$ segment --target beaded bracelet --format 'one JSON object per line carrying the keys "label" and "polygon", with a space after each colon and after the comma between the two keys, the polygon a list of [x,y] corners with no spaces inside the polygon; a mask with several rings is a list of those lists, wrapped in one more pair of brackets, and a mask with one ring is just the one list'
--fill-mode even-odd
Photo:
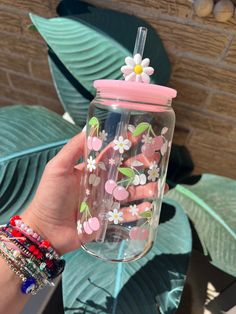
{"label": "beaded bracelet", "polygon": [[11,262],[17,270],[16,273],[18,274],[19,272],[25,276],[26,280],[24,280],[24,284],[22,284],[21,289],[23,293],[27,290],[26,294],[30,292],[35,295],[37,291],[47,283],[47,279],[45,275],[43,273],[39,273],[37,269],[38,268],[31,269],[29,263],[27,263],[27,259],[24,259],[20,252],[16,255],[14,250],[9,249],[6,244],[6,240],[0,242],[0,249],[2,253],[6,256],[7,256],[9,262]]}
{"label": "beaded bracelet", "polygon": [[23,272],[12,263],[11,259],[4,253],[0,249],[0,254],[2,257],[6,262],[9,267],[22,281],[23,282],[21,286],[21,292],[25,294],[30,294],[28,293],[36,294],[35,288],[36,284],[35,280],[32,278],[27,278]]}
{"label": "beaded bracelet", "polygon": [[42,238],[28,226],[23,222],[20,216],[15,216],[10,219],[9,223],[5,226],[0,227],[0,255],[4,258],[11,269],[20,277],[23,282],[21,288],[22,293],[27,294],[29,293],[34,294],[40,289],[47,284],[54,285],[52,280],[62,273],[65,265],[65,261],[59,258],[59,254],[53,249],[48,241]]}
{"label": "beaded bracelet", "polygon": [[20,232],[16,233],[14,227],[12,226],[7,225],[3,231],[7,233],[9,237],[15,238],[15,240],[31,253],[35,256],[37,262],[40,263],[40,267],[41,267],[45,266],[45,270],[49,275],[49,279],[53,279],[60,275],[64,269],[65,263],[66,262],[62,259],[58,259],[54,258],[50,253],[48,256],[48,252],[43,252],[41,247],[37,247],[36,244],[32,244],[31,240],[25,235],[25,240],[21,239],[22,235]]}
{"label": "beaded bracelet", "polygon": [[[5,255],[8,255],[8,261],[11,259],[12,262],[14,262],[15,266],[19,268],[16,270],[23,272],[27,278],[26,282],[21,286],[21,291],[24,293],[29,293],[36,294],[36,292],[46,284],[48,283],[47,277],[46,277],[44,272],[44,276],[40,275],[38,270],[40,270],[37,266],[35,266],[32,272],[30,265],[32,262],[31,260],[27,260],[23,263],[16,258],[13,254],[9,259],[9,252],[5,252]],[[28,262],[28,263],[25,262],[29,261]]]}
{"label": "beaded bracelet", "polygon": [[6,240],[4,240],[0,242],[0,246],[3,250],[10,258],[12,261],[16,260],[16,264],[22,268],[32,276],[36,279],[37,276],[37,279],[38,285],[45,284],[51,284],[46,275],[28,256],[24,257],[24,253],[21,251],[14,248],[9,248],[7,244],[8,242],[9,244],[7,237]]}
{"label": "beaded bracelet", "polygon": [[15,229],[22,233],[40,248],[47,254],[48,252],[48,257],[54,258],[58,260],[59,256],[51,246],[49,242],[49,241],[43,239],[27,225],[23,222],[20,216],[13,216],[10,220],[8,224],[14,227],[15,227]]}
{"label": "beaded bracelet", "polygon": [[[44,280],[44,283],[46,283],[50,285],[50,286],[54,286],[54,283],[48,278],[51,278],[51,274],[47,272],[46,265],[47,264],[43,262],[41,263],[37,262],[40,261],[30,252],[24,247],[22,243],[18,242],[20,240],[16,238],[13,238],[11,234],[4,229],[1,230],[0,231],[0,236],[3,235],[9,239],[20,251],[23,256],[28,260],[29,266],[30,268],[30,265],[34,266],[34,268],[38,267],[37,268],[46,275],[47,279]],[[13,251],[13,255],[16,259],[18,256],[18,254],[15,249],[14,253]]]}

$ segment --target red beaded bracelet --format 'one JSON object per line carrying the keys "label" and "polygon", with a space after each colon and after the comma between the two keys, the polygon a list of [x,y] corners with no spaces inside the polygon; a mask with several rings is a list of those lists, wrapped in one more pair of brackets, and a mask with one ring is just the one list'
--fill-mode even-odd
{"label": "red beaded bracelet", "polygon": [[10,219],[9,224],[13,227],[18,231],[22,233],[27,237],[33,242],[36,244],[38,248],[41,248],[47,251],[47,253],[48,253],[54,256],[54,258],[59,258],[59,254],[55,252],[55,251],[51,246],[50,242],[42,238],[28,226],[23,222],[20,216],[14,216]]}
{"label": "red beaded bracelet", "polygon": [[[0,228],[0,234],[5,235],[15,246],[19,248],[19,254],[15,254],[15,248],[12,252],[11,257],[11,263],[16,269],[20,265],[24,265],[24,272],[30,274],[26,281],[22,285],[21,290],[24,294],[29,292],[36,293],[37,287],[42,287],[41,278],[46,277],[45,283],[53,284],[52,280],[63,272],[65,265],[65,261],[59,258],[59,254],[55,251],[48,240],[44,239],[23,222],[21,216],[13,216],[6,226]],[[34,290],[28,288],[28,284],[32,283],[34,281]],[[33,263],[35,268],[35,276],[31,269]],[[7,254],[0,249],[3,258]],[[18,259],[20,254],[21,263]],[[5,247],[3,243],[3,247]]]}

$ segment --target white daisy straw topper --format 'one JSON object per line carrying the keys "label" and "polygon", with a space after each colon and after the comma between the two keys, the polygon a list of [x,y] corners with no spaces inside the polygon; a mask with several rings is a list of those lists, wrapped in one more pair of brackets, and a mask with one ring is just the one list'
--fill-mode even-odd
{"label": "white daisy straw topper", "polygon": [[125,60],[126,65],[121,67],[121,72],[122,72],[125,79],[125,81],[133,81],[146,83],[150,83],[150,75],[154,74],[154,70],[153,68],[149,66],[150,61],[149,57],[142,60],[142,56],[138,53],[136,54],[135,54],[133,58],[131,57],[126,57]]}

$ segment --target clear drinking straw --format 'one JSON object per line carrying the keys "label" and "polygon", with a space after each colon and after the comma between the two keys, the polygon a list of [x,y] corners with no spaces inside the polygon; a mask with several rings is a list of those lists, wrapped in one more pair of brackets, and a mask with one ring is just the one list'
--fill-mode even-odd
{"label": "clear drinking straw", "polygon": [[[133,53],[133,58],[136,54],[140,54],[142,59],[145,46],[147,34],[147,28],[142,26],[138,28]],[[121,118],[116,131],[116,136],[118,139],[120,135],[124,137],[126,136],[129,124],[130,116],[130,110],[124,110],[121,115]],[[100,231],[97,235],[96,240],[98,242],[104,242],[108,224],[108,222],[106,218],[106,211],[103,213],[101,213],[101,218],[102,218]],[[109,170],[108,176],[109,180],[113,180],[116,181],[118,176],[118,171],[116,167],[111,167]],[[105,204],[112,200],[112,195],[107,194],[105,198]],[[111,157],[115,160],[116,160],[117,154],[120,159],[120,156],[118,152],[114,150],[114,155]]]}
{"label": "clear drinking straw", "polygon": [[133,53],[133,57],[136,54],[140,54],[142,58],[144,50],[146,41],[147,33],[147,28],[143,27],[139,27],[137,32],[135,44],[134,50]]}

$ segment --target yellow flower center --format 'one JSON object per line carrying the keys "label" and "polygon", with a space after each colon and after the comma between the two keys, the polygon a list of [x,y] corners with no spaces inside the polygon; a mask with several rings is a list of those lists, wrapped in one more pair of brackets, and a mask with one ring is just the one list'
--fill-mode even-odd
{"label": "yellow flower center", "polygon": [[137,65],[134,67],[134,71],[137,75],[142,73],[143,71],[143,69],[141,65]]}

